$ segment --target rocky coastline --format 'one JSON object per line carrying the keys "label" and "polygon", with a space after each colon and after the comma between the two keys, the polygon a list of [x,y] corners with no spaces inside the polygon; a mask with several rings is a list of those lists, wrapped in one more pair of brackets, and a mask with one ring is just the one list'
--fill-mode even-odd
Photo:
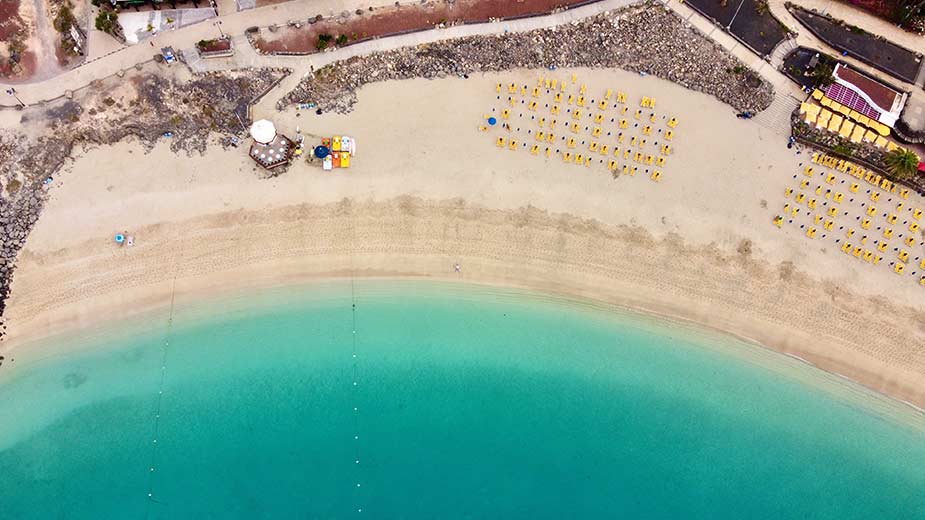
{"label": "rocky coastline", "polygon": [[748,68],[739,60],[661,4],[654,2],[647,2],[602,14],[573,24],[521,33],[461,38],[356,57],[321,68],[305,79],[278,103],[279,110],[291,104],[314,103],[322,110],[343,113],[351,110],[356,100],[356,89],[371,82],[417,78],[436,78],[523,68],[581,67],[616,68],[652,75],[674,82],[686,88],[711,95],[739,111],[759,112],[769,106],[773,98],[773,87]]}

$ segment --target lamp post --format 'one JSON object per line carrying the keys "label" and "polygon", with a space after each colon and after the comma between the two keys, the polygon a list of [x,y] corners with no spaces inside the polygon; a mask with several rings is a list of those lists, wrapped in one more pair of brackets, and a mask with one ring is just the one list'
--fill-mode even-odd
{"label": "lamp post", "polygon": [[21,108],[25,108],[26,106],[24,102],[16,95],[16,91],[15,88],[11,87],[7,89],[7,94],[13,97],[14,97],[19,104]]}

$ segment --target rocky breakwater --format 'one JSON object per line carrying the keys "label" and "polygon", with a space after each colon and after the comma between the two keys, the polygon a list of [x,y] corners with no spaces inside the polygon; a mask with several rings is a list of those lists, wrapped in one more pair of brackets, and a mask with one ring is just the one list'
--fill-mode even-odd
{"label": "rocky breakwater", "polygon": [[180,81],[162,68],[152,66],[97,82],[63,100],[44,106],[37,106],[24,109],[19,127],[0,131],[0,272],[0,340],[5,330],[2,320],[17,259],[31,229],[40,217],[48,192],[65,161],[77,145],[106,145],[133,136],[148,150],[160,139],[170,139],[170,148],[176,152],[191,153],[204,151],[210,136],[243,134],[242,125],[248,124],[248,107],[288,74],[288,70],[264,69],[236,71],[195,76],[191,81]]}
{"label": "rocky breakwater", "polygon": [[320,69],[305,79],[278,103],[279,108],[296,103],[314,103],[323,110],[343,113],[351,110],[356,100],[355,90],[368,83],[388,80],[453,76],[520,68],[577,67],[616,68],[654,75],[693,90],[711,95],[739,111],[758,112],[768,107],[773,99],[773,87],[736,58],[662,5],[654,2],[645,2],[558,27],[492,36],[478,36],[455,39],[352,58]]}

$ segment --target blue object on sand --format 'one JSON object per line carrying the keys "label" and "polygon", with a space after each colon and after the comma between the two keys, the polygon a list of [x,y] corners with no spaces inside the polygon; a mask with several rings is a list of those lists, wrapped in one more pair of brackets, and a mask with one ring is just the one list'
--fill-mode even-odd
{"label": "blue object on sand", "polygon": [[488,120],[489,125],[495,125],[497,122],[496,118],[494,117],[489,117]]}
{"label": "blue object on sand", "polygon": [[125,236],[122,234],[117,234],[116,233],[115,238],[116,243],[121,244],[125,241]]}
{"label": "blue object on sand", "polygon": [[327,147],[318,145],[320,146],[315,147],[314,151],[314,155],[318,158],[323,159],[323,158],[328,156],[329,154],[329,150]]}

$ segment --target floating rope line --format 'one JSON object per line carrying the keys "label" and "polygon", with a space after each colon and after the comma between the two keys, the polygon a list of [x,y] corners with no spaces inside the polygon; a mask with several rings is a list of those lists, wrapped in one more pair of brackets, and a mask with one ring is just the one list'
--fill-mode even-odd
{"label": "floating rope line", "polygon": [[[357,328],[356,310],[355,279],[351,275],[351,298],[352,328],[352,351],[353,399],[354,404],[353,413],[354,437],[353,441],[354,445],[354,453],[355,465],[359,467],[360,461],[359,415],[358,378]],[[357,477],[356,488],[357,502],[359,502],[359,490],[362,484]],[[362,507],[358,504],[356,509],[357,513],[362,513]],[[357,472],[359,478],[359,468]]]}
{"label": "floating rope line", "polygon": [[163,396],[166,379],[167,357],[169,349],[169,344],[172,333],[172,325],[174,313],[177,275],[175,275],[171,292],[171,298],[167,326],[166,335],[162,351],[159,387],[156,402],[149,471],[147,501],[145,512],[145,518],[148,519],[150,512],[150,503],[166,504],[158,500],[153,496],[154,480],[158,450],[159,424],[161,415]]}

